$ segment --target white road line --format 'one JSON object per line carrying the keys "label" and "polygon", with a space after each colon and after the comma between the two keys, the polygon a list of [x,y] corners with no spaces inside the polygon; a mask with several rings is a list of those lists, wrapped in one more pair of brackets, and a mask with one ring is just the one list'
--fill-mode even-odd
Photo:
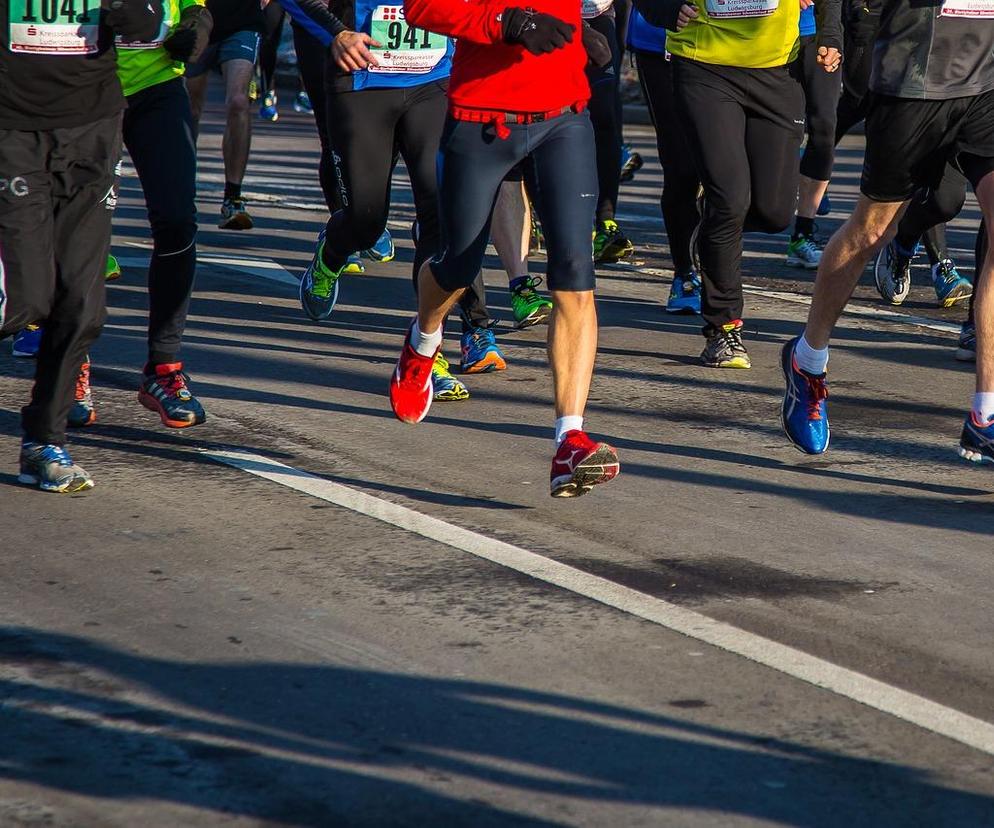
{"label": "white road line", "polygon": [[537,554],[283,464],[252,452],[208,450],[205,455],[248,473],[446,545],[583,596],[745,658],[956,741],[994,756],[994,724],[990,723],[806,653]]}

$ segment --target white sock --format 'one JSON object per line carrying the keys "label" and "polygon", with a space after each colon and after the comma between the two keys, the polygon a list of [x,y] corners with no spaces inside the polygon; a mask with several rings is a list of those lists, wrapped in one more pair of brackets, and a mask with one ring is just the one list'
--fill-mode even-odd
{"label": "white sock", "polygon": [[555,424],[555,441],[557,446],[561,443],[568,432],[575,430],[582,430],[583,424],[583,415],[567,415],[556,419]]}
{"label": "white sock", "polygon": [[441,325],[434,333],[426,334],[421,332],[419,327],[418,320],[415,318],[411,333],[411,345],[416,352],[421,355],[427,357],[433,357],[440,346],[442,342],[442,330]]}
{"label": "white sock", "polygon": [[974,395],[972,409],[976,417],[982,424],[986,424],[994,419],[994,392],[978,392]]}
{"label": "white sock", "polygon": [[807,373],[816,376],[826,373],[829,356],[828,348],[818,349],[812,348],[803,334],[795,345],[794,357],[798,367]]}

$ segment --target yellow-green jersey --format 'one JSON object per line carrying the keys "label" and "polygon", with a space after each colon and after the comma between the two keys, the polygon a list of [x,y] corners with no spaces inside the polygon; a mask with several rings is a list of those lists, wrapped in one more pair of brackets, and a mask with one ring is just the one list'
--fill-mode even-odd
{"label": "yellow-green jersey", "polygon": [[181,13],[188,7],[197,5],[204,6],[204,0],[164,0],[164,19],[158,35],[149,43],[122,43],[119,38],[116,42],[118,66],[118,74],[125,96],[130,96],[144,89],[184,75],[184,63],[173,60],[162,45],[173,27],[179,23]]}
{"label": "yellow-green jersey", "polygon": [[[650,24],[668,29],[666,47],[672,55],[704,63],[748,69],[772,68],[785,65],[796,59],[799,48],[800,0],[634,0],[634,5]],[[818,0],[815,5],[817,45],[842,50],[841,0]],[[695,7],[699,15],[681,30],[677,29],[680,10],[684,3]]]}
{"label": "yellow-green jersey", "polygon": [[687,0],[688,4],[696,6],[699,16],[680,31],[668,33],[666,48],[671,54],[700,62],[746,68],[767,68],[785,65],[797,57],[799,46],[799,25],[800,9],[798,0]]}

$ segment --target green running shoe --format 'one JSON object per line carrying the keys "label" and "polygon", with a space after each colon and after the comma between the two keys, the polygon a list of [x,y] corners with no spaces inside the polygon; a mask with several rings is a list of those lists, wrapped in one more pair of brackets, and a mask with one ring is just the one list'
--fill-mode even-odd
{"label": "green running shoe", "polygon": [[546,322],[551,314],[553,307],[552,301],[538,293],[535,289],[543,282],[541,277],[523,276],[510,281],[511,305],[516,327],[521,329]]}
{"label": "green running shoe", "polygon": [[113,281],[121,277],[122,271],[121,267],[117,259],[112,255],[108,255],[105,270],[105,281]]}
{"label": "green running shoe", "polygon": [[439,401],[460,401],[468,399],[470,394],[464,383],[450,373],[450,365],[440,352],[436,355],[432,370],[433,399]]}
{"label": "green running shoe", "polygon": [[331,315],[338,297],[339,287],[338,281],[346,266],[335,272],[328,268],[321,259],[325,241],[321,240],[310,264],[302,277],[300,285],[300,299],[303,310],[309,318],[315,321],[325,320]]}
{"label": "green running shoe", "polygon": [[615,263],[624,258],[631,256],[634,252],[634,245],[622,232],[617,223],[611,219],[599,223],[594,233],[593,239],[594,261],[598,263]]}

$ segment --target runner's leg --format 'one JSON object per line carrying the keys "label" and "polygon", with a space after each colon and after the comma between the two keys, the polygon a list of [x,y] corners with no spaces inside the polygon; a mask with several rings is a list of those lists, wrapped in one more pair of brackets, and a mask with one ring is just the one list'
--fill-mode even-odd
{"label": "runner's leg", "polygon": [[248,87],[255,64],[249,60],[239,58],[228,60],[221,64],[225,85],[226,122],[222,146],[227,198],[238,198],[247,167],[250,150],[252,124],[250,114],[250,103],[248,95]]}

